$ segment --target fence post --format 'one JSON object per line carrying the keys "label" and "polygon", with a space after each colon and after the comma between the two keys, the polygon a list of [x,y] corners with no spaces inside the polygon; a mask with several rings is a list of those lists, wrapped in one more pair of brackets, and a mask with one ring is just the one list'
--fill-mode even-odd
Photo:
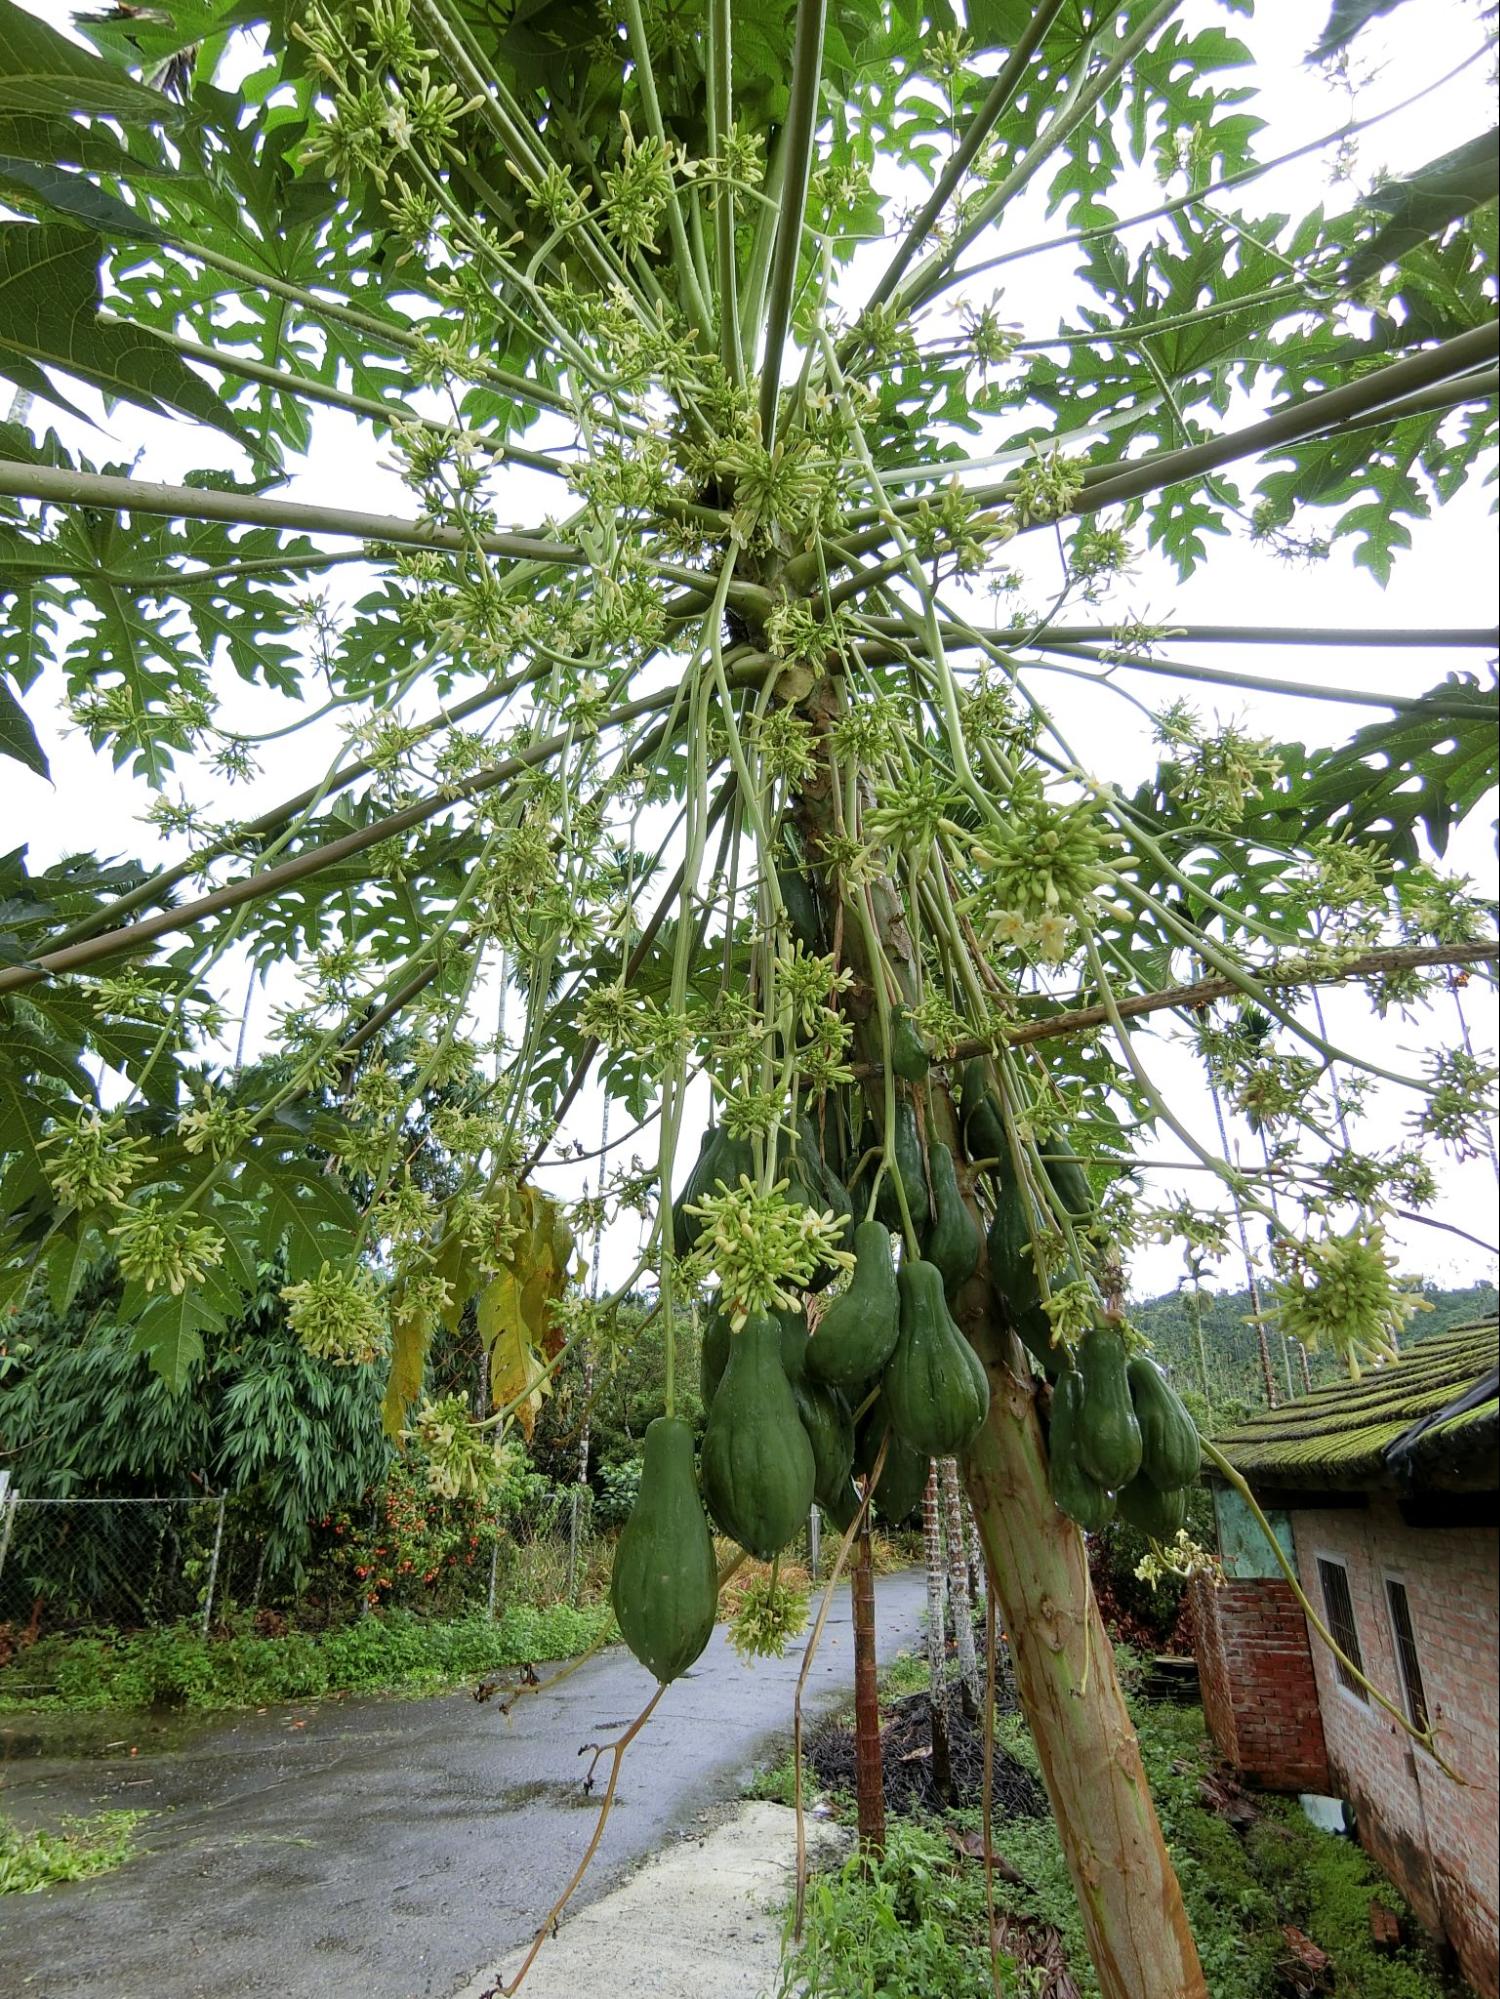
{"label": "fence post", "polygon": [[8,1492],[0,1488],[0,1577],[2,1579],[12,1534],[15,1517],[20,1501],[20,1490],[12,1488]]}
{"label": "fence post", "polygon": [[219,1497],[215,1533],[211,1556],[202,1618],[201,1635],[206,1639],[209,1634],[212,1608],[220,1560],[224,1528],[227,1494],[221,1492]]}
{"label": "fence post", "polygon": [[811,1580],[816,1584],[820,1578],[820,1561],[821,1517],[816,1504],[810,1509],[808,1534],[809,1552],[809,1565]]}

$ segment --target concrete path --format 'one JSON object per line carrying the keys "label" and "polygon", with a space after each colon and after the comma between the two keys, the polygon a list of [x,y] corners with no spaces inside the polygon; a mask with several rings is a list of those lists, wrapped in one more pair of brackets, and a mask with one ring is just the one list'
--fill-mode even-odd
{"label": "concrete path", "polygon": [[[0,1901],[0,1993],[25,1999],[293,1999],[442,1999],[533,1934],[591,1834],[596,1802],[581,1796],[581,1748],[612,1739],[650,1697],[650,1676],[621,1648],[611,1649],[552,1690],[524,1697],[507,1717],[463,1694],[422,1701],[324,1702],[209,1724],[176,1747],[154,1749],[147,1731],[86,1761],[24,1755],[24,1727],[0,1724],[0,1809],[29,1825],[113,1806],[148,1810],[137,1859],[99,1880]],[[789,1724],[800,1656],[743,1666],[718,1631],[696,1669],[673,1687],[625,1760],[614,1813],[576,1908],[614,1888],[634,1865],[694,1825],[695,1815],[734,1796]],[[848,1592],[841,1584],[808,1685],[811,1710],[827,1709],[853,1691]],[[882,1659],[915,1642],[925,1601],[924,1577],[907,1572],[877,1585]]]}
{"label": "concrete path", "polygon": [[[764,1999],[777,1989],[784,1906],[790,1899],[795,1867],[795,1814],[786,1806],[756,1802],[725,1808],[720,1823],[652,1858],[624,1884],[585,1909],[542,1948],[522,1987],[526,1999],[584,1999],[587,1994],[609,1994],[611,1999]],[[851,1833],[811,1818],[805,1820],[810,1867],[836,1857],[853,1843]],[[523,1949],[472,1981],[455,1999],[497,1999],[496,1986],[513,1980],[526,1957]]]}

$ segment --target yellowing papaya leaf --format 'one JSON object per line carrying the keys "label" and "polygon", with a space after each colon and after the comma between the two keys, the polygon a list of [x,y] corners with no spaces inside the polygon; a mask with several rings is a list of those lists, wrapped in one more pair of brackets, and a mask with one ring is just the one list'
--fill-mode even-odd
{"label": "yellowing papaya leaf", "polygon": [[544,1364],[558,1353],[564,1340],[550,1308],[566,1289],[573,1238],[556,1204],[532,1187],[506,1189],[506,1221],[514,1233],[502,1266],[478,1298],[478,1328],[490,1355],[491,1389],[496,1408],[515,1404],[516,1419],[529,1441],[544,1393],[550,1392]]}
{"label": "yellowing papaya leaf", "polygon": [[421,1393],[426,1358],[432,1333],[432,1321],[423,1315],[404,1313],[398,1300],[393,1311],[393,1333],[390,1362],[382,1410],[383,1425],[387,1435],[396,1439],[404,1427],[407,1413]]}
{"label": "yellowing papaya leaf", "polygon": [[524,1312],[523,1287],[509,1270],[496,1274],[479,1298],[478,1327],[489,1351],[491,1392],[495,1407],[512,1407],[514,1419],[528,1442],[533,1434],[535,1419],[548,1386],[538,1338]]}

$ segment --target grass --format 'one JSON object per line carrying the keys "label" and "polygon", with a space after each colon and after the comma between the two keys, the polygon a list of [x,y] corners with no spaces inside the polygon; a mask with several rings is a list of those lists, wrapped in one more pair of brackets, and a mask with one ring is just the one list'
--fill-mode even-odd
{"label": "grass", "polygon": [[[1315,1829],[1292,1800],[1260,1799],[1260,1818],[1242,1835],[1204,1804],[1198,1782],[1214,1760],[1199,1710],[1130,1699],[1152,1791],[1214,1999],[1282,1999],[1283,1924],[1294,1924],[1328,1952],[1335,1968],[1331,1999],[1459,1999],[1465,1988],[1448,1979],[1400,1898],[1356,1844]],[[945,1999],[991,1999],[982,1867],[960,1859],[945,1831],[977,1832],[981,1814],[970,1808],[927,1821],[890,1819],[887,1856],[868,1870],[858,1858],[810,1883],[803,1941],[784,1955],[781,1999],[887,1999],[887,1994],[943,1994]],[[1053,1821],[1046,1818],[997,1823],[995,1846],[1026,1885],[995,1884],[999,1908],[1050,1925],[1060,1933],[1082,1999],[1098,1999],[1070,1880]],[[1369,1903],[1376,1897],[1401,1917],[1408,1944],[1390,1956],[1375,1950],[1369,1932]],[[997,1742],[1039,1778],[1035,1748],[1023,1719],[1013,1714],[997,1720]],[[790,1756],[757,1779],[750,1795],[791,1803],[792,1769]],[[926,1684],[925,1659],[893,1661],[882,1682],[887,1696]],[[1025,1973],[1012,1969],[1005,1992],[1026,1993]],[[834,1797],[837,1815],[852,1819],[852,1800]]]}
{"label": "grass", "polygon": [[0,1816],[0,1894],[36,1892],[55,1883],[84,1880],[109,1871],[132,1857],[134,1827],[149,1813],[120,1810],[102,1812],[89,1818],[64,1820],[58,1831],[24,1831]]}
{"label": "grass", "polygon": [[192,1627],[176,1626],[136,1633],[43,1638],[0,1671],[0,1712],[63,1709],[75,1712],[171,1707],[210,1711],[358,1692],[431,1692],[525,1662],[571,1657],[585,1650],[613,1625],[608,1606],[509,1606],[492,1620],[483,1614],[441,1624],[396,1611],[371,1616],[324,1634],[202,1636]]}

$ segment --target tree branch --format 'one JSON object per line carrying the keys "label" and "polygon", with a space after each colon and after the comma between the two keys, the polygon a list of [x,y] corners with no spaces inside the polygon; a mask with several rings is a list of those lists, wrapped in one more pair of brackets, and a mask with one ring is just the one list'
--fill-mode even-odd
{"label": "tree branch", "polygon": [[787,163],[771,270],[759,402],[762,443],[769,452],[774,443],[782,355],[791,314],[792,295],[800,256],[803,224],[815,142],[826,0],[798,0],[786,133]]}
{"label": "tree branch", "polygon": [[1045,0],[1033,13],[929,197],[908,230],[892,260],[866,302],[863,313],[871,313],[891,296],[913,257],[930,236],[932,229],[994,126],[1004,114],[1030,66],[1032,56],[1062,8],[1063,0]]}
{"label": "tree branch", "polygon": [[[1378,974],[1431,967],[1456,967],[1500,959],[1500,943],[1492,942],[1430,947],[1395,947],[1363,953],[1332,965],[1293,961],[1284,968],[1257,968],[1253,974],[1262,985],[1276,987],[1329,985]],[[946,1060],[955,1064],[990,1052],[998,1045],[1017,1047],[1084,1032],[1109,1024],[1111,1013],[1104,1005],[1091,1005],[1009,1027],[992,1037],[970,1039],[957,1043]],[[1232,980],[1222,977],[1118,999],[1114,1011],[1122,1018],[1138,1017],[1169,1009],[1192,1010],[1233,995],[1239,990]],[[880,1063],[854,1064],[853,1074],[860,1079],[882,1073]]]}
{"label": "tree branch", "polygon": [[256,494],[232,493],[0,460],[0,494],[13,498],[191,520],[221,521],[240,526],[262,526],[352,538],[367,542],[466,552],[476,547],[486,553],[549,564],[581,566],[589,560],[581,548],[520,533],[476,533],[470,538],[454,529],[411,520],[271,499]]}
{"label": "tree branch", "polygon": [[1259,423],[1155,458],[1089,484],[1071,513],[1082,516],[1212,471],[1227,463],[1301,441],[1323,430],[1349,426],[1414,392],[1460,376],[1495,359],[1500,352],[1500,325],[1492,321],[1330,390],[1287,404]]}

